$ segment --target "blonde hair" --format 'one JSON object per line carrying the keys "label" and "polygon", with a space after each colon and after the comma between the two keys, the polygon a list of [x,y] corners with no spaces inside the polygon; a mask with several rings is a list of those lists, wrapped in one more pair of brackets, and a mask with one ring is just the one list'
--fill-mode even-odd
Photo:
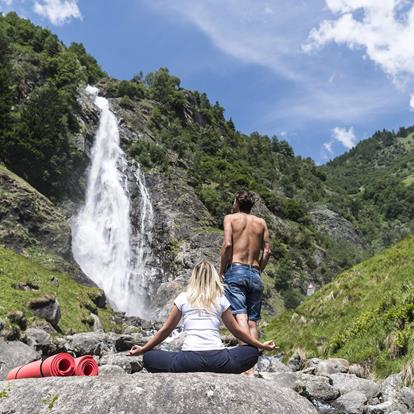
{"label": "blonde hair", "polygon": [[206,260],[201,260],[194,268],[188,284],[186,292],[188,301],[191,306],[195,308],[203,309],[208,311],[217,305],[218,299],[224,294],[224,287],[218,274],[213,264]]}

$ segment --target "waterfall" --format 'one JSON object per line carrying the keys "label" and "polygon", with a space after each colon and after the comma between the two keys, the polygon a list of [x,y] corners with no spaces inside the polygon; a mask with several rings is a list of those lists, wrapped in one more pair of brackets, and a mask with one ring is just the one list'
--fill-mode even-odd
{"label": "waterfall", "polygon": [[121,148],[117,119],[110,109],[108,99],[98,96],[98,89],[88,85],[87,92],[93,96],[95,104],[101,111],[99,126],[91,152],[91,164],[89,169],[85,204],[72,220],[72,249],[74,257],[84,273],[103,289],[111,305],[130,316],[149,317],[147,290],[147,281],[152,271],[148,263],[151,258],[151,251],[148,245],[152,238],[153,210],[149,194],[145,185],[145,179],[138,166],[134,174],[140,194],[140,221],[135,241],[131,224],[131,204],[127,184],[127,163],[125,155]]}

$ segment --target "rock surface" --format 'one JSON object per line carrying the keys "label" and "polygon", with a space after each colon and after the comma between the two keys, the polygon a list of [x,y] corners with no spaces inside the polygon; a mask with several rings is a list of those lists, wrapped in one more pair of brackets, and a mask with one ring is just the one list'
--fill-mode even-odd
{"label": "rock surface", "polygon": [[115,382],[112,376],[88,377],[47,378],[11,381],[0,383],[0,392],[3,396],[0,405],[0,413],[39,414],[57,413],[62,414],[113,414],[126,413],[152,414],[161,413],[176,414],[190,413],[194,414],[215,413],[296,414],[316,414],[317,412],[310,402],[288,389],[274,386],[260,379],[248,378],[238,375],[229,375],[192,373],[194,374],[158,374],[118,375]]}
{"label": "rock surface", "polygon": [[17,366],[25,364],[33,361],[40,358],[38,353],[34,351],[31,347],[19,341],[7,342],[0,339],[0,380],[5,379],[9,371]]}

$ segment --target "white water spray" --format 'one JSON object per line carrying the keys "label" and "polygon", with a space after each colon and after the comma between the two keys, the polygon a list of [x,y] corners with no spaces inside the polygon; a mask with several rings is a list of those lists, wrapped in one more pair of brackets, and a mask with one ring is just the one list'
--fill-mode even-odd
{"label": "white water spray", "polygon": [[140,193],[140,223],[135,250],[134,246],[131,225],[131,208],[125,171],[127,167],[125,155],[120,146],[118,123],[115,116],[110,110],[108,100],[98,96],[98,89],[88,86],[87,92],[95,97],[95,103],[101,110],[99,126],[92,149],[85,204],[78,214],[72,221],[72,248],[74,257],[84,273],[103,289],[110,303],[118,310],[130,315],[145,317],[150,316],[147,304],[147,282],[152,271],[147,264],[152,252],[147,245],[152,239],[153,209],[141,170],[137,169],[135,175]]}

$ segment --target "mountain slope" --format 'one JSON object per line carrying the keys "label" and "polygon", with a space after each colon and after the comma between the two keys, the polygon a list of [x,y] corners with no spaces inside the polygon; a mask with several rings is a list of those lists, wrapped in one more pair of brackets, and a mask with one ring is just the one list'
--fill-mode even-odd
{"label": "mountain slope", "polygon": [[[354,148],[345,154],[336,158],[320,169],[327,175],[327,182],[338,194],[331,199],[344,214],[348,215],[372,253],[376,252],[394,243],[414,231],[414,127],[409,128],[402,128],[396,133],[384,130],[376,132],[371,138],[362,141]],[[342,200],[337,196],[342,194],[349,197]]]}
{"label": "mountain slope", "polygon": [[376,373],[381,376],[398,371],[404,362],[412,357],[414,350],[414,282],[412,278],[414,271],[414,237],[411,236],[392,247],[344,272],[307,299],[293,312],[287,312],[280,317],[272,321],[266,329],[266,338],[274,338],[284,352],[288,352],[298,347],[302,347],[308,355],[344,357],[352,362],[367,364],[375,369]]}

